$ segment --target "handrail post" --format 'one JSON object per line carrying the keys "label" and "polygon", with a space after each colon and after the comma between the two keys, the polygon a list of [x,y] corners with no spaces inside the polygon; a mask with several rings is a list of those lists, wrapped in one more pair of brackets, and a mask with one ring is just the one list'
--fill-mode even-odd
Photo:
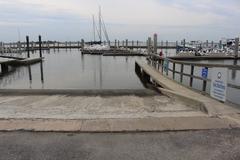
{"label": "handrail post", "polygon": [[190,87],[194,86],[193,85],[193,81],[194,69],[194,65],[191,65],[191,72],[190,83]]}
{"label": "handrail post", "polygon": [[174,65],[176,65],[174,61],[173,63],[173,80],[175,80],[175,70],[176,66]]}
{"label": "handrail post", "polygon": [[180,80],[181,84],[183,81],[183,76],[184,66],[185,65],[181,64],[181,71]]}

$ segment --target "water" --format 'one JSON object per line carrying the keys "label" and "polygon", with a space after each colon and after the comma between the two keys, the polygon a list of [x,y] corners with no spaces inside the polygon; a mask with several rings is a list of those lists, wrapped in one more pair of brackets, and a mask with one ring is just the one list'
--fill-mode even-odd
{"label": "water", "polygon": [[[57,51],[51,50],[50,53],[44,51],[43,55],[45,58],[44,62],[29,66],[14,68],[12,72],[0,77],[0,88],[3,89],[73,89],[144,89],[144,87],[135,73],[135,66],[134,64],[136,59],[146,59],[143,57],[110,57],[86,55],[82,55],[80,51],[76,49],[68,50],[62,49],[64,50]],[[240,90],[232,87],[227,87],[227,100],[233,103],[240,105]],[[240,86],[240,71],[229,70],[228,75],[228,83],[238,86]],[[199,63],[232,64],[239,65],[240,61],[226,60],[207,60],[202,61],[193,61]],[[203,82],[201,80],[193,79],[193,88],[201,91]],[[163,50],[164,55],[170,56],[174,56],[177,50]],[[195,67],[194,75],[201,77],[201,73],[202,67]],[[183,76],[183,85],[189,86],[190,77]],[[190,66],[184,66],[184,73],[190,73]],[[180,75],[175,73],[175,80],[180,82]],[[210,82],[207,82],[207,93],[210,93]],[[180,65],[176,63],[176,70],[180,72]],[[38,53],[31,54],[31,57],[39,57]],[[208,79],[211,79],[211,69],[209,69]],[[172,74],[170,71],[168,77],[172,78]],[[172,64],[170,62],[170,68],[172,68]]]}
{"label": "water", "polygon": [[[145,89],[135,73],[135,59],[143,59],[140,57],[109,57],[89,55],[82,55],[80,51],[76,49],[68,50],[68,52],[65,49],[58,51],[51,50],[50,53],[44,51],[43,55],[45,58],[44,62],[29,66],[24,66],[16,68],[13,68],[13,71],[4,76],[0,77],[0,88],[3,89]],[[38,53],[34,53],[36,54],[31,54],[31,57],[39,57]]]}

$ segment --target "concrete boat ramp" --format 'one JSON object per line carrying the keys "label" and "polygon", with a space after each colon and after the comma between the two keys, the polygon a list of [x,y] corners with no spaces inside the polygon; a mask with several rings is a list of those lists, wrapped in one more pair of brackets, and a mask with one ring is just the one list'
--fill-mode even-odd
{"label": "concrete boat ramp", "polygon": [[161,75],[154,69],[145,63],[140,61],[136,61],[136,70],[140,70],[141,74],[148,75],[163,88],[158,88],[158,92],[151,90],[98,90],[94,91],[72,90],[0,90],[0,131],[14,131],[18,130],[31,131],[90,132],[124,132],[155,131],[172,131],[195,130],[222,129],[240,128],[240,121],[239,110],[219,102],[211,98],[198,93],[176,83]]}

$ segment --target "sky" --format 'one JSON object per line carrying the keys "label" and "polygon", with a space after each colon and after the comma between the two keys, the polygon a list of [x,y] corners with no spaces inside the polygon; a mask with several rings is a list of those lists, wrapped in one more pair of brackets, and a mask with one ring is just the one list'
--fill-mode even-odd
{"label": "sky", "polygon": [[31,40],[37,40],[38,35],[41,34],[44,40],[74,41],[78,41],[82,38],[86,40],[93,40],[92,15],[98,16],[98,9],[100,4],[102,10],[102,14],[110,39],[110,40],[119,39],[140,40],[144,41],[155,33],[157,33],[160,40],[166,40],[173,41],[185,39],[190,40],[219,40],[222,38],[234,38],[240,36],[240,0],[0,0],[0,41],[8,42],[10,41],[25,40],[25,36],[29,35]]}

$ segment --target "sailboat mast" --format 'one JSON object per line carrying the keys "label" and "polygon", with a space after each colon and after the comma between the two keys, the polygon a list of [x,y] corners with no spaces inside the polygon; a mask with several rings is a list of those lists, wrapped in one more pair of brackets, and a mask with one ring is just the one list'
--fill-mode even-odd
{"label": "sailboat mast", "polygon": [[99,32],[100,38],[100,42],[102,42],[102,28],[101,15],[101,6],[99,6]]}
{"label": "sailboat mast", "polygon": [[93,39],[94,37],[94,43],[96,41],[96,37],[95,28],[95,18],[93,14],[92,18],[93,16],[93,37],[94,35]]}
{"label": "sailboat mast", "polygon": [[18,33],[18,40],[20,43],[21,39],[21,34],[19,28],[17,29]]}

